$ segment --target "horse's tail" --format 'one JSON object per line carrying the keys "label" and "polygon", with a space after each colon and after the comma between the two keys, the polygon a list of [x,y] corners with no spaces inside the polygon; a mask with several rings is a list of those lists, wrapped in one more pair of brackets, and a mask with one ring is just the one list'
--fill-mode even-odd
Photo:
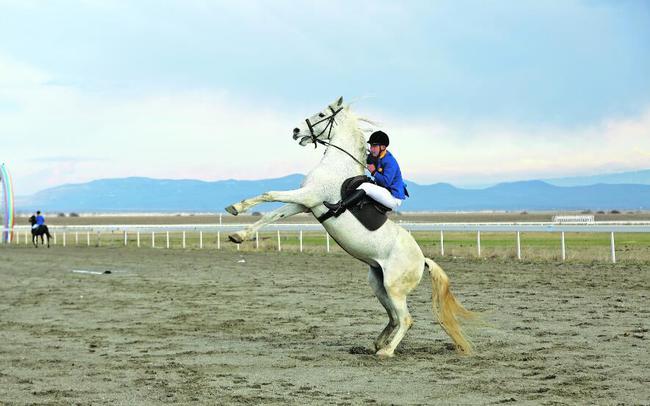
{"label": "horse's tail", "polygon": [[50,233],[49,232],[49,228],[45,225],[43,225],[44,230],[46,235],[47,235],[48,239],[51,239],[52,237]]}
{"label": "horse's tail", "polygon": [[472,353],[472,345],[465,336],[459,322],[459,318],[464,319],[472,319],[478,317],[475,313],[468,310],[462,305],[458,301],[450,290],[450,285],[448,277],[439,265],[429,258],[425,258],[425,262],[429,270],[432,282],[432,304],[433,312],[441,326],[454,342],[456,348],[459,352],[467,355]]}

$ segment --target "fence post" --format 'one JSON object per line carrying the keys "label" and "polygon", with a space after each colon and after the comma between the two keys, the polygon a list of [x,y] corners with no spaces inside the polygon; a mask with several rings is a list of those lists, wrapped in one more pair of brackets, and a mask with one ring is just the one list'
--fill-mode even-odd
{"label": "fence post", "polygon": [[75,232],[75,245],[78,245],[78,232]]}
{"label": "fence post", "polygon": [[140,245],[140,231],[137,231],[136,234],[137,246],[139,249]]}
{"label": "fence post", "polygon": [[90,233],[91,232],[87,231],[87,246],[90,246]]}
{"label": "fence post", "polygon": [[186,233],[184,230],[182,233],[182,248],[185,249],[186,247]]}
{"label": "fence post", "polygon": [[277,239],[278,247],[278,251],[281,251],[281,245],[280,234],[280,230],[277,230]]}
{"label": "fence post", "polygon": [[444,256],[444,235],[443,230],[440,230],[440,248],[441,256]]}
{"label": "fence post", "polygon": [[152,248],[155,248],[155,232],[152,232],[151,235]]}
{"label": "fence post", "polygon": [[199,248],[202,249],[203,247],[203,233],[201,230],[199,233]]}
{"label": "fence post", "polygon": [[615,247],[615,243],[614,232],[611,232],[610,236],[611,248],[611,257],[612,263],[616,263]]}
{"label": "fence post", "polygon": [[217,235],[217,249],[220,249],[221,248],[220,239],[220,232],[218,232]]}
{"label": "fence post", "polygon": [[480,231],[477,231],[477,253],[478,257],[481,257],[481,242]]}
{"label": "fence post", "polygon": [[24,235],[25,239],[24,237],[25,244],[28,244],[28,234],[30,234],[26,231]]}
{"label": "fence post", "polygon": [[562,261],[565,261],[566,259],[565,237],[565,233],[563,230],[561,233],[561,253]]}
{"label": "fence post", "polygon": [[100,245],[101,232],[99,231],[97,231],[97,247],[101,246]]}
{"label": "fence post", "polygon": [[328,254],[330,251],[330,238],[329,233],[326,232],[326,247]]}
{"label": "fence post", "polygon": [[520,237],[520,233],[518,230],[516,233],[516,243],[517,259],[521,260],[521,246]]}
{"label": "fence post", "polygon": [[128,234],[127,231],[124,231],[124,246],[128,246],[127,245]]}
{"label": "fence post", "polygon": [[259,249],[259,234],[257,231],[255,236],[256,242],[256,249]]}
{"label": "fence post", "polygon": [[54,245],[57,245],[57,235],[55,231],[53,234]]}
{"label": "fence post", "polygon": [[169,249],[170,247],[169,231],[167,231],[166,234],[166,248]]}
{"label": "fence post", "polygon": [[65,247],[66,245],[66,234],[67,233],[63,232],[62,239],[62,246]]}
{"label": "fence post", "polygon": [[303,252],[303,232],[301,229],[299,232],[299,240],[300,252]]}

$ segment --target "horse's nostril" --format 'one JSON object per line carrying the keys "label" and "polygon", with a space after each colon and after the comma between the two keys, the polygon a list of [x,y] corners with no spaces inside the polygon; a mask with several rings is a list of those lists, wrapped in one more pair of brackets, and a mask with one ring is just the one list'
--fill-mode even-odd
{"label": "horse's nostril", "polygon": [[293,130],[293,134],[298,134],[300,131],[300,129],[298,128],[294,128]]}

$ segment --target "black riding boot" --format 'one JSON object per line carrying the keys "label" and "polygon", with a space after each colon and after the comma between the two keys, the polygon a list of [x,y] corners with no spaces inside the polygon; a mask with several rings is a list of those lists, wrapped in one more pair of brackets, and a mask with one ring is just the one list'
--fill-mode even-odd
{"label": "black riding boot", "polygon": [[366,194],[365,190],[361,189],[357,189],[350,194],[344,199],[336,203],[331,203],[324,201],[323,204],[329,209],[331,214],[335,217],[339,216],[348,208],[353,206],[361,200]]}

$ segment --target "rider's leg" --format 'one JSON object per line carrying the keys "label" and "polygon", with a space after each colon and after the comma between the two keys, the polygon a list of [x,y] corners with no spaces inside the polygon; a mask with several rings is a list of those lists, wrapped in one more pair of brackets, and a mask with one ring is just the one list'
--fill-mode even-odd
{"label": "rider's leg", "polygon": [[367,193],[362,189],[357,189],[343,199],[336,203],[331,203],[324,201],[323,204],[331,211],[333,216],[337,217],[341,215],[346,209],[358,203]]}
{"label": "rider's leg", "polygon": [[356,190],[364,190],[366,194],[374,200],[388,208],[393,210],[400,206],[402,202],[402,200],[394,197],[389,190],[381,186],[371,183],[367,182],[361,184]]}

